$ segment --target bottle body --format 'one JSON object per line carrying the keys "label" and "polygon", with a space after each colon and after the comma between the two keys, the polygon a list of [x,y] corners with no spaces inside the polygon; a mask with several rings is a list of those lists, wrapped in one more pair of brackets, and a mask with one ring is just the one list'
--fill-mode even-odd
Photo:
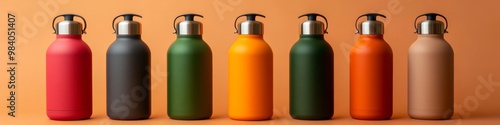
{"label": "bottle body", "polygon": [[442,34],[419,34],[418,38],[410,47],[408,53],[408,112],[410,117],[417,119],[450,119],[453,114],[453,103],[454,93],[453,89],[454,85],[454,56],[452,47],[445,40]]}
{"label": "bottle body", "polygon": [[301,35],[299,40],[292,48],[290,54],[290,115],[296,119],[316,120],[325,119],[330,119],[333,115],[333,62],[333,51],[330,45],[324,39],[324,35]]}
{"label": "bottle body", "polygon": [[228,69],[229,79],[229,117],[238,120],[266,120],[271,118],[273,113],[273,55],[270,46],[263,40],[262,35],[240,35],[236,41],[231,47],[229,51],[229,65]]}
{"label": "bottle body", "polygon": [[148,47],[141,39],[141,35],[117,35],[117,38],[107,50],[106,61],[106,88],[107,114],[109,118],[120,120],[132,120],[145,119],[149,118],[151,111],[150,72],[150,51]]}
{"label": "bottle body", "polygon": [[47,51],[46,56],[46,98],[47,116],[53,120],[73,120],[88,119],[92,114],[92,55],[91,50],[87,44],[81,39],[81,35],[58,35],[56,40],[50,46]]}
{"label": "bottle body", "polygon": [[351,117],[356,119],[375,120],[390,119],[392,114],[393,84],[393,57],[392,50],[388,44],[384,40],[382,35],[360,35],[358,42],[353,47],[350,52],[350,111]]}
{"label": "bottle body", "polygon": [[177,39],[169,48],[167,56],[167,74],[168,72],[167,85],[167,98],[168,116],[173,119],[189,120],[204,119],[210,118],[212,114],[212,53],[210,48],[206,42],[204,42],[201,35],[178,35]]}

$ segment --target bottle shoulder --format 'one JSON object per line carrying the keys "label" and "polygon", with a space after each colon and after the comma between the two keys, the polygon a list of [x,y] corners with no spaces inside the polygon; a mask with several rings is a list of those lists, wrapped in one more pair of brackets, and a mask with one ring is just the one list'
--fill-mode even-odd
{"label": "bottle shoulder", "polygon": [[331,46],[328,42],[324,41],[300,41],[300,40],[294,44],[291,49],[291,52],[294,53],[333,53],[333,50]]}
{"label": "bottle shoulder", "polygon": [[351,49],[351,54],[356,53],[371,53],[375,54],[380,53],[388,53],[392,54],[392,49],[388,43],[385,40],[381,39],[365,39],[367,38],[362,39],[360,38],[354,45]]}
{"label": "bottle shoulder", "polygon": [[194,55],[211,55],[212,53],[211,49],[208,45],[208,44],[201,40],[191,41],[179,40],[181,41],[177,40],[171,45],[168,49],[168,53],[167,51],[168,56],[179,55],[185,56]]}
{"label": "bottle shoulder", "polygon": [[141,40],[129,40],[117,39],[110,45],[107,52],[110,53],[136,53],[140,52],[145,53],[150,53],[150,50],[146,43]]}
{"label": "bottle shoulder", "polygon": [[91,49],[90,48],[83,40],[79,39],[59,39],[61,38],[57,39],[51,44],[50,45],[47,50],[47,54],[50,53],[91,53]]}
{"label": "bottle shoulder", "polygon": [[209,47],[209,45],[202,39],[193,39],[183,38],[179,38],[175,40],[171,45],[172,46],[184,46],[201,47]]}
{"label": "bottle shoulder", "polygon": [[180,47],[200,48],[210,48],[208,44],[203,40],[201,36],[178,36],[172,44],[170,45],[169,50],[170,48],[174,49]]}
{"label": "bottle shoulder", "polygon": [[417,39],[409,48],[408,52],[411,53],[453,53],[453,49],[452,47],[446,40],[442,39],[437,39],[421,38],[417,38]]}
{"label": "bottle shoulder", "polygon": [[238,37],[238,39],[232,44],[233,48],[235,46],[242,46],[255,47],[259,47],[270,48],[269,44],[263,39],[255,38],[249,37],[251,38],[242,37]]}
{"label": "bottle shoulder", "polygon": [[230,52],[235,53],[272,53],[272,50],[270,46],[262,39],[251,39],[253,40],[245,39],[238,39],[237,41],[233,43],[233,44],[230,48]]}

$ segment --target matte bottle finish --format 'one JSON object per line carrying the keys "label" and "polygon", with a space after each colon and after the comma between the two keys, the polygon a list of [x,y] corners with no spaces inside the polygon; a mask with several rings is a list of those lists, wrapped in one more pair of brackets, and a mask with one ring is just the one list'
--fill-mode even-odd
{"label": "matte bottle finish", "polygon": [[[379,120],[388,119],[392,116],[393,82],[393,57],[392,50],[388,43],[383,38],[383,24],[375,19],[376,16],[386,17],[379,14],[365,14],[368,18],[368,20],[361,23],[361,34],[359,39],[352,48],[350,52],[350,113],[352,118],[366,120]],[[380,27],[377,29],[371,29],[375,27]]]}
{"label": "matte bottle finish", "polygon": [[[313,20],[311,19],[321,15],[312,13],[303,15],[304,16],[309,16],[309,20],[302,23],[302,33],[297,43],[295,43],[290,52],[290,115],[296,119],[313,120],[330,119],[333,114],[333,51],[330,45],[324,38],[325,29],[322,22]],[[320,28],[309,28],[314,26],[318,24]],[[309,30],[316,30],[314,29],[320,30],[315,32]]]}
{"label": "matte bottle finish", "polygon": [[[245,14],[248,20],[240,24],[240,34],[234,44],[230,47],[229,54],[229,108],[228,110],[230,119],[241,120],[266,120],[271,118],[273,113],[273,55],[270,46],[264,41],[261,29],[263,25],[259,22],[254,20],[256,16],[263,16],[258,14]],[[256,25],[246,25],[252,23]]]}
{"label": "matte bottle finish", "polygon": [[210,48],[206,42],[202,39],[201,26],[200,22],[192,20],[194,16],[198,16],[202,17],[201,15],[193,14],[184,14],[177,17],[185,16],[186,20],[179,23],[176,30],[177,38],[169,48],[167,56],[168,89],[167,94],[168,102],[168,116],[173,119],[187,120],[206,119],[210,118],[212,114],[212,53]]}
{"label": "matte bottle finish", "polygon": [[[123,29],[129,26],[134,27],[140,27],[139,23],[131,20],[133,16],[139,16],[132,14],[126,14],[116,17],[124,16],[126,20],[118,23],[116,40],[111,44],[107,51],[106,58],[106,107],[107,115],[110,119],[123,120],[131,120],[146,119],[150,117],[151,111],[150,72],[150,51],[147,45],[141,39],[140,32],[128,31],[124,31]],[[124,22],[128,25],[123,25]]]}
{"label": "matte bottle finish", "polygon": [[46,53],[46,109],[48,117],[53,120],[75,120],[88,119],[92,114],[92,57],[91,50],[87,44],[82,39],[81,35],[84,31],[85,27],[82,31],[82,24],[73,20],[74,15],[75,16],[82,18],[81,16],[70,14],[63,14],[54,18],[54,20],[60,16],[64,16],[65,20],[58,23],[57,26],[57,30],[54,28],[57,34],[56,40],[50,45]]}
{"label": "matte bottle finish", "polygon": [[[410,47],[408,53],[408,112],[411,118],[436,120],[441,119],[450,119],[453,114],[453,108],[454,67],[454,56],[453,49],[444,38],[443,34],[447,32],[443,25],[443,23],[435,20],[436,15],[442,15],[431,13],[422,15],[432,16],[428,20],[421,22],[417,30],[419,34],[417,39]],[[430,31],[426,29],[437,29],[438,32]],[[425,25],[430,23],[435,23],[439,25]]]}

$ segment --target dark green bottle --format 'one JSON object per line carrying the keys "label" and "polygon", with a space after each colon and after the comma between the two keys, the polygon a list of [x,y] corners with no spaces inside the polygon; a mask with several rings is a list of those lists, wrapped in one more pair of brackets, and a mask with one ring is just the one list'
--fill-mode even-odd
{"label": "dark green bottle", "polygon": [[[175,18],[174,23],[174,27],[177,38],[169,48],[167,56],[167,67],[168,79],[167,84],[168,89],[167,94],[168,116],[172,119],[186,120],[207,119],[211,117],[212,113],[212,53],[210,48],[207,43],[202,40],[202,23],[193,20],[195,16],[204,17],[197,14],[184,14]],[[184,16],[185,20],[180,22],[175,26],[176,19],[183,16]]]}
{"label": "dark green bottle", "polygon": [[[290,52],[290,114],[294,119],[315,120],[331,119],[333,115],[333,52],[332,48],[324,38],[328,24],[326,18],[322,15],[314,13],[310,13],[299,16],[299,17],[307,16],[309,19],[301,24],[301,34],[297,43],[295,43]],[[326,24],[326,30],[323,22],[316,21],[317,16],[324,17]]]}

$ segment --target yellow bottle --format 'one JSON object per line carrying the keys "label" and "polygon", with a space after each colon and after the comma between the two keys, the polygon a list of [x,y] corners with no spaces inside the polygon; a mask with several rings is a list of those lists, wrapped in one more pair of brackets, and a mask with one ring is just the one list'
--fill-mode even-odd
{"label": "yellow bottle", "polygon": [[239,35],[235,43],[231,47],[229,51],[229,65],[228,69],[229,79],[229,107],[228,111],[230,119],[241,120],[266,120],[271,118],[273,113],[273,56],[271,48],[263,39],[263,25],[260,21],[255,21],[255,16],[266,17],[259,14],[249,13],[251,14],[243,14],[236,18],[235,23],[235,29],[236,27],[236,20],[242,16],[246,16],[247,20],[239,24],[239,32],[237,28],[236,31]]}

